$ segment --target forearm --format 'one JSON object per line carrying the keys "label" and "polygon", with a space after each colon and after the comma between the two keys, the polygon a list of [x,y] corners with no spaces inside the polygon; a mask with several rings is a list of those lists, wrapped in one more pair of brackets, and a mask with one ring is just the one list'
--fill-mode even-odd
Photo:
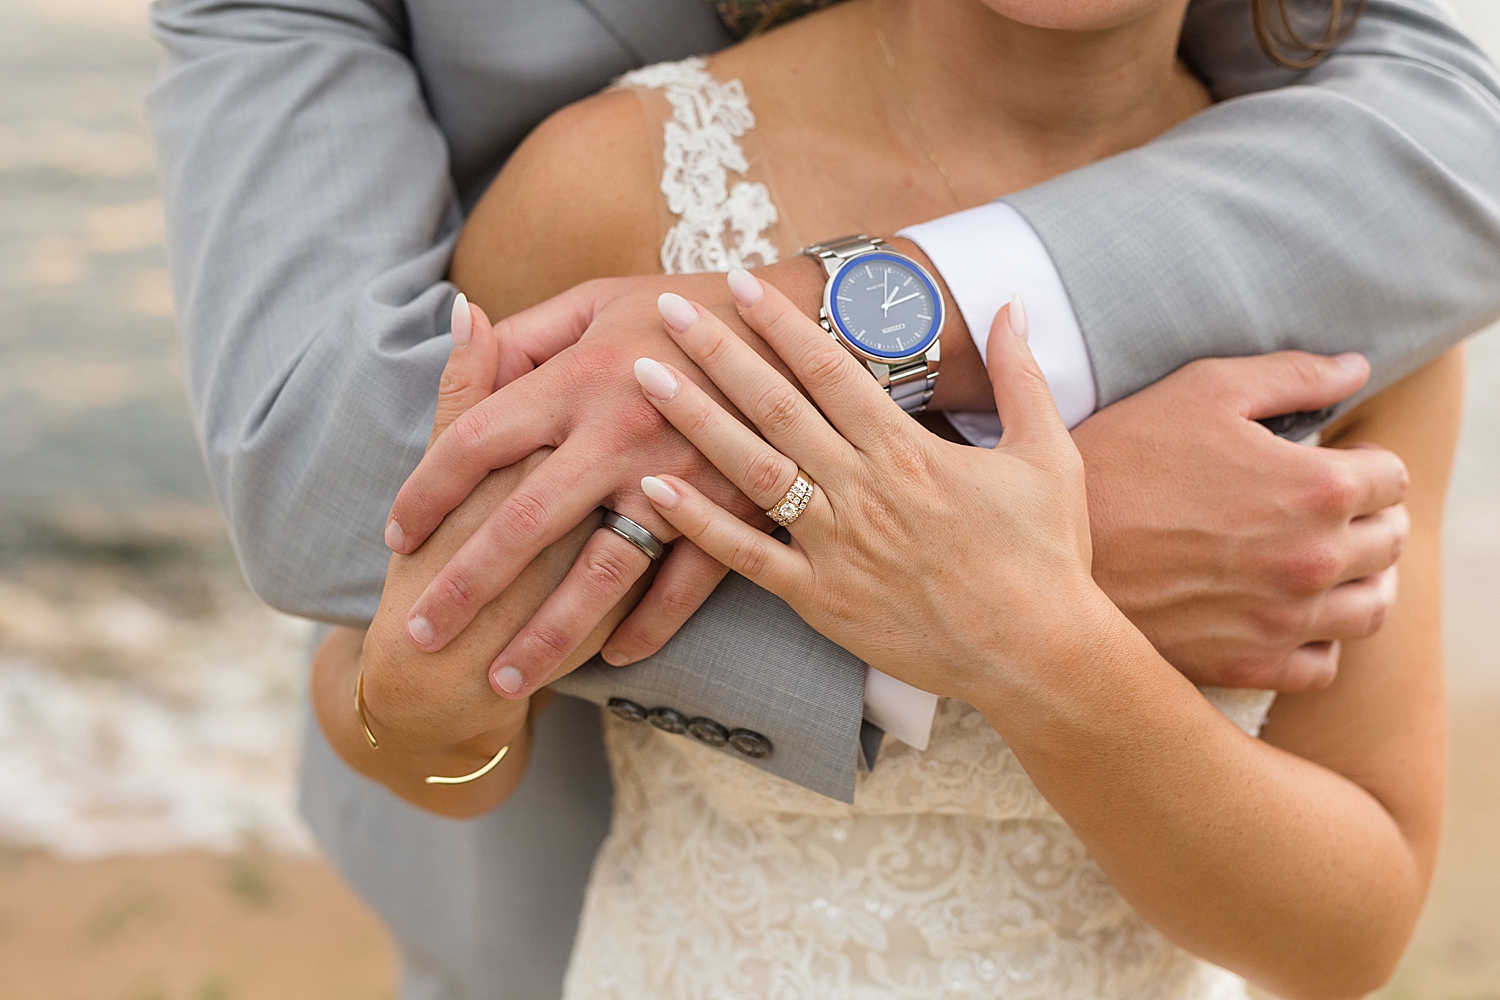
{"label": "forearm", "polygon": [[307,0],[297,5],[169,0],[152,6],[153,30],[167,51],[166,67],[147,100],[157,144],[187,388],[210,474],[249,582],[266,601],[291,613],[362,627],[374,613],[388,556],[379,534],[396,489],[420,457],[447,348],[443,333],[453,292],[442,280],[459,217],[445,139],[430,116],[408,49],[404,12],[394,0]]}
{"label": "forearm", "polygon": [[1221,102],[1151,143],[1007,197],[1037,232],[1064,281],[1088,349],[1102,408],[1199,357],[1259,354],[1292,347],[1329,355],[1354,349],[1370,357],[1374,373],[1361,398],[1377,392],[1500,314],[1500,172],[1500,87],[1494,69],[1437,4],[1421,0],[1372,0],[1350,38],[1318,68],[1298,75],[1278,70],[1258,52],[1242,3],[1203,0],[1191,6],[1183,37],[1183,53]]}
{"label": "forearm", "polygon": [[1079,600],[1049,634],[1074,638],[1035,650],[1019,680],[990,689],[979,705],[1043,793],[1083,841],[1117,889],[1148,921],[1180,945],[1288,997],[1335,997],[1361,995],[1381,984],[1401,952],[1425,895],[1427,872],[1391,816],[1372,795],[1336,773],[1246,736],[1207,702],[1097,591]]}

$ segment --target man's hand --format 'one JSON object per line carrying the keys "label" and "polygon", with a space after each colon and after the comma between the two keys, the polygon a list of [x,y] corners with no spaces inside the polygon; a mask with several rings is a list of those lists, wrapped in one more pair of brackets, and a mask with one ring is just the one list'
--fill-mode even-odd
{"label": "man's hand", "polygon": [[1368,379],[1368,364],[1356,354],[1330,359],[1291,351],[1261,357],[1199,361],[1092,416],[1073,431],[1085,460],[1096,581],[1167,659],[1198,684],[1297,691],[1319,689],[1334,680],[1339,641],[1366,637],[1378,629],[1395,597],[1395,563],[1409,526],[1401,503],[1409,478],[1398,457],[1374,446],[1316,449],[1275,437],[1257,419],[1329,406],[1355,392]]}
{"label": "man's hand", "polygon": [[[503,349],[496,393],[458,418],[435,443],[401,491],[393,509],[388,541],[397,552],[412,552],[491,470],[508,466],[544,448],[555,449],[502,502],[417,599],[408,616],[408,634],[415,645],[431,652],[442,648],[541,551],[604,505],[638,522],[666,542],[677,535],[638,493],[640,476],[662,467],[695,482],[722,504],[751,521],[766,520],[643,400],[632,369],[639,356],[666,356],[688,373],[697,371],[664,334],[657,308],[658,281],[630,281],[589,285],[496,327]],[[649,567],[645,554],[612,532],[594,532],[566,579],[495,661],[490,675],[497,690],[510,697],[524,696],[543,683]],[[681,543],[666,557],[649,592],[616,634],[608,659],[624,663],[653,651],[676,631],[727,572],[689,543]],[[722,275],[691,280],[727,299]],[[549,344],[534,332],[540,328],[559,339]]]}

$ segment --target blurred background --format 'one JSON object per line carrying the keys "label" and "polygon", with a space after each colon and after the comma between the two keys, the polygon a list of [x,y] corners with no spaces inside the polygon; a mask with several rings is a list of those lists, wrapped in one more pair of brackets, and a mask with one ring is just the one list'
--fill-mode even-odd
{"label": "blurred background", "polygon": [[[293,778],[310,626],[264,608],[241,581],[201,465],[181,386],[152,147],[141,104],[159,63],[141,0],[0,0],[0,292],[0,997],[4,1000],[374,1000],[393,996],[393,955],[378,925],[317,857],[295,810]],[[1500,329],[1471,340],[1467,413],[1448,517],[1446,605],[1452,717],[1451,791],[1445,848],[1426,916],[1385,1000],[1500,1000],[1500,517]],[[1457,9],[1494,55],[1500,55],[1500,1],[1457,0]]]}

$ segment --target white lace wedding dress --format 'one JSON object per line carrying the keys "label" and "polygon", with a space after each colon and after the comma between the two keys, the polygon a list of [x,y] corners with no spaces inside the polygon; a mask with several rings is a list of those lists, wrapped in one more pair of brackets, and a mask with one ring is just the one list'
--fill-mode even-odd
{"label": "white lace wedding dress", "polygon": [[[694,741],[605,715],[605,734],[616,786],[613,828],[595,865],[565,990],[567,1000],[670,998],[705,1000],[868,1000],[875,998],[1002,997],[1020,1000],[1101,1000],[1105,998],[1244,998],[1243,980],[1184,952],[1147,925],[1117,893],[1072,832],[1039,793],[999,735],[968,704],[940,700],[929,749],[922,753],[888,737],[874,771],[860,775],[852,806],[792,785]],[[748,180],[752,167],[743,143],[756,121],[738,81],[716,82],[700,59],[646,68],[622,79],[649,102],[664,99],[663,191],[671,217],[661,259],[667,272],[703,271],[773,262],[788,248],[766,234],[787,228],[765,183]],[[1273,696],[1269,692],[1208,690],[1205,695],[1247,733],[1257,733]]]}

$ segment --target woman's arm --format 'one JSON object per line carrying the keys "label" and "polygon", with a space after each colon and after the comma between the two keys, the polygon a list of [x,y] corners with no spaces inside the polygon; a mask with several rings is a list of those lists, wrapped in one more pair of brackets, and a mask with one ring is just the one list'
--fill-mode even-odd
{"label": "woman's arm", "polygon": [[[1394,450],[1409,466],[1411,533],[1399,560],[1401,593],[1385,625],[1373,638],[1346,645],[1336,683],[1319,693],[1279,696],[1260,742],[1246,738],[1208,706],[1110,609],[1101,609],[1094,632],[1075,620],[1059,632],[1072,637],[1029,668],[1047,687],[1019,700],[1013,690],[991,702],[987,712],[1048,799],[1059,809],[1130,903],[1174,941],[1287,997],[1355,997],[1384,984],[1402,954],[1425,899],[1438,847],[1443,794],[1445,733],[1440,626],[1440,532],[1443,501],[1461,409],[1462,355],[1457,348],[1358,408],[1329,440],[1334,447],[1369,441]],[[1101,634],[1117,645],[1107,660],[1096,655]]]}
{"label": "woman's arm", "polygon": [[[340,628],[325,640],[314,662],[312,688],[314,708],[328,741],[349,765],[416,805],[452,817],[476,816],[505,800],[523,778],[529,755],[530,723],[550,695],[516,701],[497,697],[487,676],[493,660],[566,576],[598,522],[592,517],[543,550],[501,596],[490,602],[463,633],[438,653],[418,651],[406,637],[406,615],[427,584],[514,487],[551,452],[543,449],[515,465],[491,472],[416,552],[391,557],[378,611],[368,632]],[[470,345],[453,350],[443,374],[438,410],[429,446],[463,413],[493,390],[504,344],[496,341],[484,309],[504,317],[586,279],[653,268],[652,240],[659,226],[651,157],[636,96],[612,91],[563,110],[537,129],[511,158],[475,210],[460,236],[452,267],[453,281],[485,308],[472,312]],[[553,676],[568,673],[595,653],[651,580],[648,572],[568,656]],[[426,775],[456,776],[474,771],[507,744],[511,748],[500,765],[481,779],[462,785],[428,785]],[[355,686],[363,668],[365,712],[380,747],[370,747],[355,709]]]}
{"label": "woman's arm", "polygon": [[1353,997],[1375,988],[1391,973],[1420,910],[1433,862],[1441,794],[1442,716],[1434,577],[1441,501],[1457,425],[1459,361],[1445,357],[1363,411],[1348,433],[1379,440],[1414,462],[1413,531],[1406,555],[1417,579],[1384,633],[1350,654],[1343,679],[1325,692],[1287,702],[1264,742],[1244,735],[1171,668],[1092,582],[1081,462],[1056,413],[1034,360],[1003,309],[989,342],[990,369],[1006,434],[995,451],[964,449],[921,435],[879,396],[846,353],[819,336],[780,295],[742,271],[730,277],[746,318],[782,354],[827,417],[801,400],[708,314],[664,307],[671,334],[782,453],[742,429],[685,379],[642,378],[654,405],[758,502],[773,503],[801,466],[819,485],[785,547],[746,530],[677,477],[648,478],[643,485],[660,512],[697,545],[783,598],[819,630],[877,667],[919,687],[966,700],[982,711],[1127,899],[1160,930],[1189,949],[1289,997]]}

